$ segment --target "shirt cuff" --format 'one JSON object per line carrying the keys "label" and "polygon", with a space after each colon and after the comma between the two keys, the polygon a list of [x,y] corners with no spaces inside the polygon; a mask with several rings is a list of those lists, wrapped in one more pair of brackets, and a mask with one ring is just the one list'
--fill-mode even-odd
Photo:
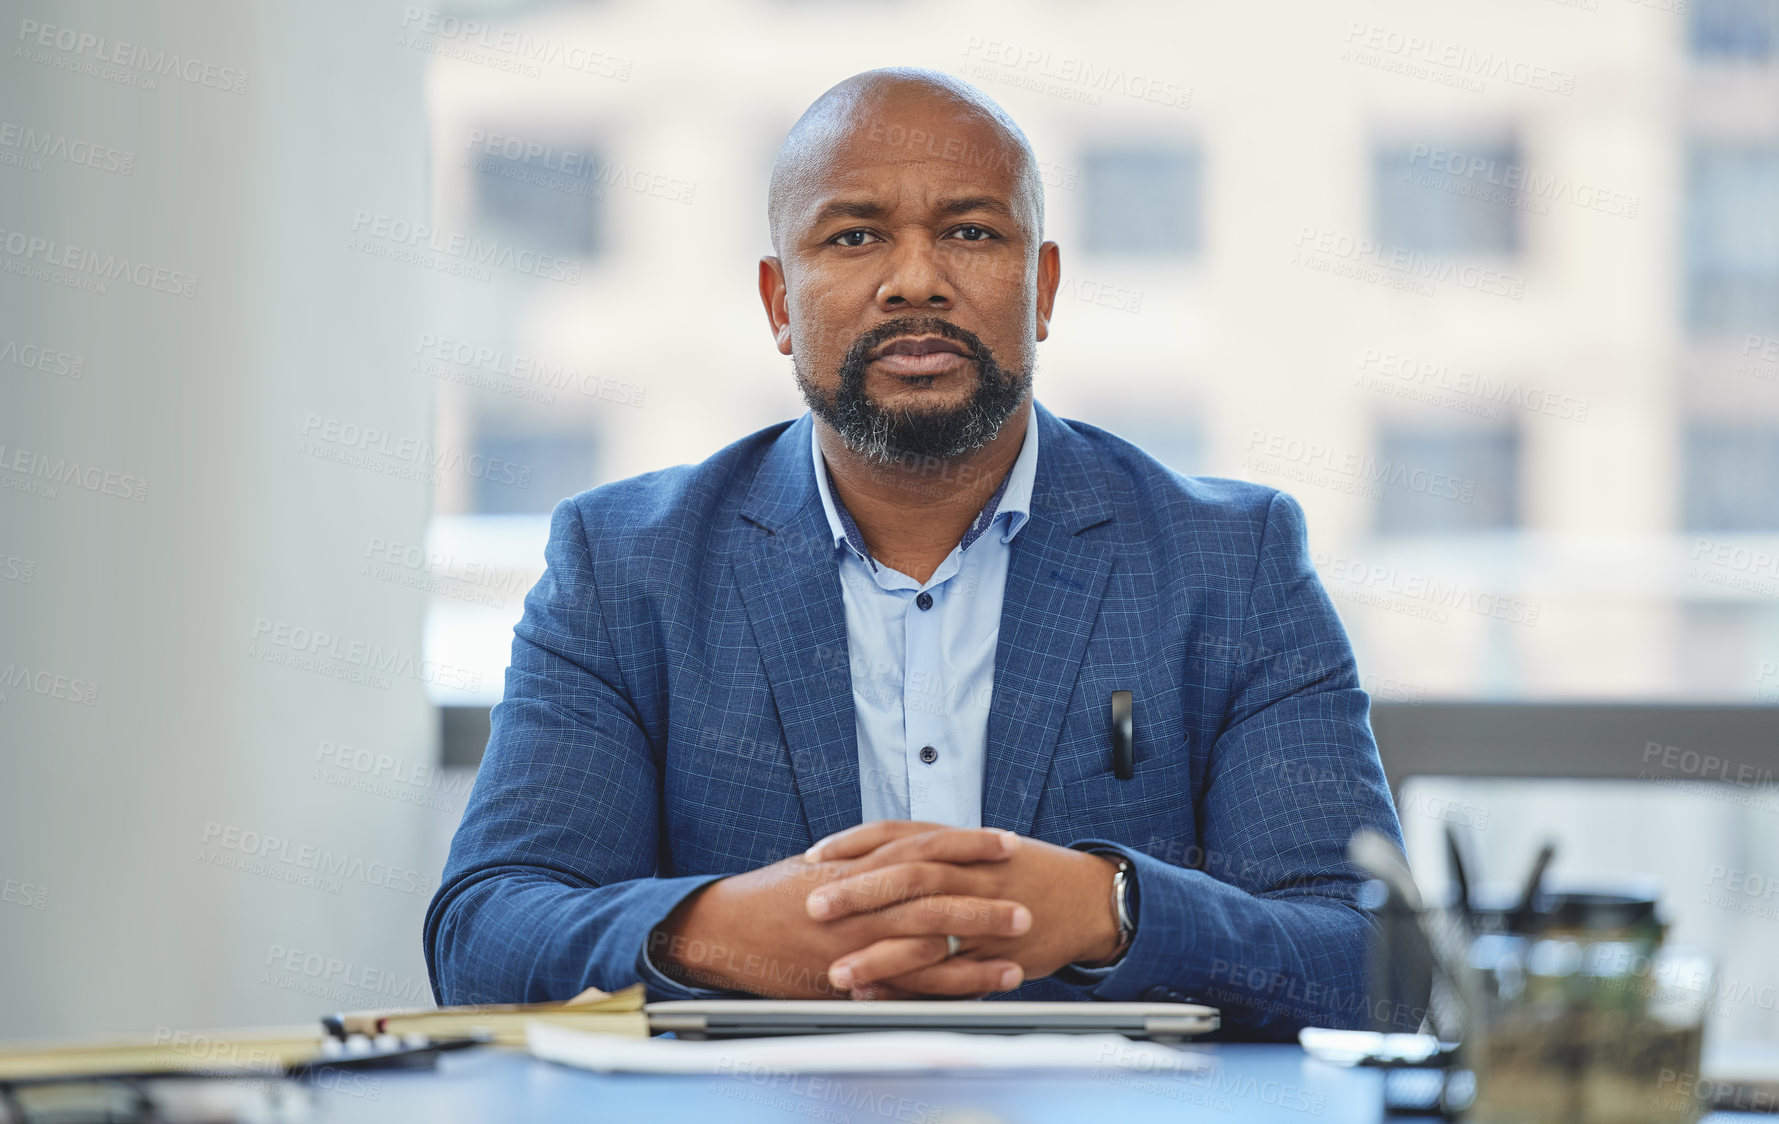
{"label": "shirt cuff", "polygon": [[730,997],[738,993],[729,991],[705,988],[684,983],[668,975],[654,964],[646,946],[638,955],[637,969],[639,977],[644,984],[649,995],[670,995],[676,998],[707,999]]}

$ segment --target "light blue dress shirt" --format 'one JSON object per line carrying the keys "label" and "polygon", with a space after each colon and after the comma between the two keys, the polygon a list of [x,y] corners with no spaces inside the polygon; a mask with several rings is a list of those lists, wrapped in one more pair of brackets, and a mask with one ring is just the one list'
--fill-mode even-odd
{"label": "light blue dress shirt", "polygon": [[[924,584],[870,556],[854,521],[833,492],[819,442],[812,436],[813,473],[833,537],[840,571],[855,708],[863,820],[908,819],[980,828],[995,658],[1012,541],[1028,520],[1038,457],[1037,409],[1031,408],[1022,447],[1006,477],[961,540]],[[1057,975],[1082,984],[1104,979],[1116,964],[1088,969],[1071,964]],[[671,983],[646,952],[640,959],[644,981],[654,985]],[[695,996],[716,997],[725,993],[693,986]]]}
{"label": "light blue dress shirt", "polygon": [[924,584],[869,554],[854,522],[832,490],[819,442],[812,437],[814,473],[839,560],[855,709],[863,820],[910,819],[963,827],[981,827],[987,733],[1001,614],[1012,541],[1028,520],[1038,455],[1037,417],[1031,409],[1021,449],[1001,485],[958,544]]}

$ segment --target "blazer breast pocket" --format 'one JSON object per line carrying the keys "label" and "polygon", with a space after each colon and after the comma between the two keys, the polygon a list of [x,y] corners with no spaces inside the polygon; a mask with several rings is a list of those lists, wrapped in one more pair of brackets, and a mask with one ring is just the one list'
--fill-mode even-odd
{"label": "blazer breast pocket", "polygon": [[1185,757],[1172,761],[1139,759],[1130,779],[1118,779],[1110,769],[1061,786],[1071,834],[1076,837],[1095,836],[1159,855],[1189,845],[1197,839],[1190,771]]}

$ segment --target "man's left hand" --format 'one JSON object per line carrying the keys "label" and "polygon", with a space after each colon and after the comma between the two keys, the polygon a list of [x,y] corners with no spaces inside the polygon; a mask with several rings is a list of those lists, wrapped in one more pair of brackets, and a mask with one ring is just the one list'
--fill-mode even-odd
{"label": "man's left hand", "polygon": [[[1115,864],[1102,857],[1022,836],[1007,858],[981,863],[899,862],[887,857],[881,865],[871,863],[872,853],[885,844],[908,835],[935,830],[943,825],[906,821],[875,821],[829,836],[811,848],[810,855],[823,861],[864,859],[863,869],[811,891],[805,904],[812,919],[831,920],[931,894],[963,895],[1017,901],[1030,909],[1034,923],[1023,937],[965,938],[957,956],[1012,959],[1021,965],[1028,980],[1048,976],[1068,963],[1100,963],[1120,952],[1119,934],[1110,896]],[[837,959],[829,969],[830,978],[849,980],[853,997],[892,998],[921,996],[944,957],[930,938],[887,938]]]}

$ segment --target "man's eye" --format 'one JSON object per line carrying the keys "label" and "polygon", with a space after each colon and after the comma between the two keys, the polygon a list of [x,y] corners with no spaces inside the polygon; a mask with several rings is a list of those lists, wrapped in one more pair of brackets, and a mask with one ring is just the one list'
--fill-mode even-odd
{"label": "man's eye", "polygon": [[971,224],[958,228],[954,233],[960,236],[962,240],[971,241],[980,241],[989,239],[994,237],[993,233],[985,228]]}
{"label": "man's eye", "polygon": [[855,247],[865,245],[865,239],[872,237],[868,231],[860,230],[851,230],[836,236],[832,241],[840,246]]}

